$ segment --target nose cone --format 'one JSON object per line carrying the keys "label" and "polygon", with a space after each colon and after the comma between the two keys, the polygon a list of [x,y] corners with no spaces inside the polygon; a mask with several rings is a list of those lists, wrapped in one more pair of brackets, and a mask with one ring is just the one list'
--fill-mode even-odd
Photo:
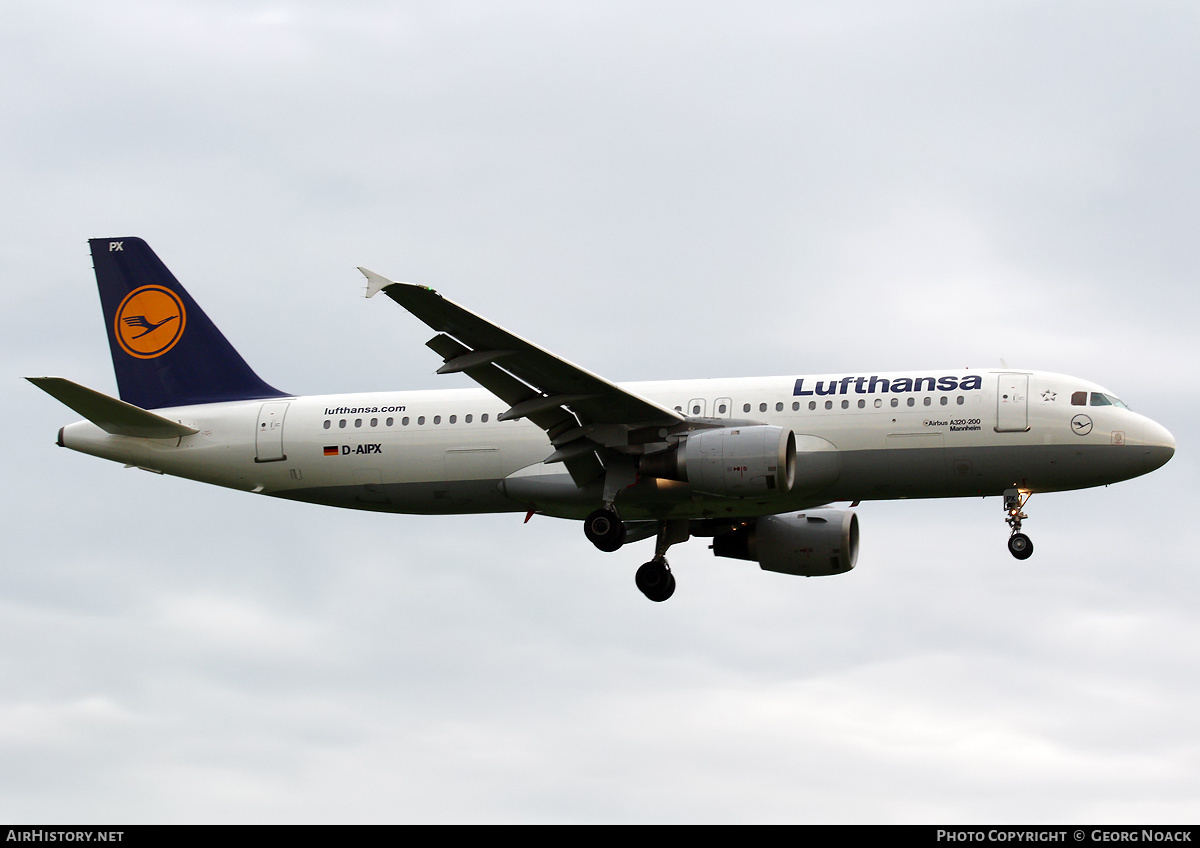
{"label": "nose cone", "polygon": [[1171,433],[1164,427],[1153,421],[1147,419],[1144,429],[1143,444],[1145,471],[1150,472],[1166,464],[1173,457],[1175,450],[1175,440]]}

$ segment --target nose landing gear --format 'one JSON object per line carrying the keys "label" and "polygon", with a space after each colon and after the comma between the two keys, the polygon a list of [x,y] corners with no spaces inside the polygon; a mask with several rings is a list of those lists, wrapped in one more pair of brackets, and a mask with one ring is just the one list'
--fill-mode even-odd
{"label": "nose landing gear", "polygon": [[1019,560],[1029,559],[1033,552],[1033,545],[1029,537],[1021,532],[1022,522],[1029,517],[1022,509],[1032,493],[1022,493],[1018,488],[1011,488],[1004,491],[1004,505],[1007,515],[1006,522],[1010,528],[1010,537],[1008,543],[1008,548],[1013,557]]}

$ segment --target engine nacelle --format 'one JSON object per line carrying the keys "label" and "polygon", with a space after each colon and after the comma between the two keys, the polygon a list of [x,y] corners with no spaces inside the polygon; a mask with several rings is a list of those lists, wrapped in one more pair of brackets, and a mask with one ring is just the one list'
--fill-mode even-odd
{"label": "engine nacelle", "polygon": [[715,555],[758,562],[763,570],[802,576],[827,576],[847,572],[855,566],[858,552],[859,536],[857,516],[853,511],[830,508],[819,508],[796,513],[761,517],[733,531],[714,537],[712,548]]}
{"label": "engine nacelle", "polygon": [[792,490],[796,473],[796,440],[791,430],[771,425],[750,425],[738,427],[703,430],[689,434],[682,444],[668,452],[646,456],[641,460],[640,471],[651,476],[687,482],[697,492],[721,496],[742,497],[784,494]]}

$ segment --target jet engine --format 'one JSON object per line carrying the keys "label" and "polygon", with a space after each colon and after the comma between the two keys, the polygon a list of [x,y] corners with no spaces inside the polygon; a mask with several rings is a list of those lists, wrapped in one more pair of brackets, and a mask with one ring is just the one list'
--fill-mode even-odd
{"label": "jet engine", "polygon": [[855,566],[858,552],[859,536],[857,516],[853,511],[825,507],[801,512],[760,517],[726,533],[714,536],[712,548],[715,555],[758,562],[763,570],[802,576],[827,576],[847,572]]}
{"label": "jet engine", "polygon": [[689,483],[696,492],[721,496],[744,497],[789,493],[795,481],[796,461],[796,440],[791,430],[769,425],[751,425],[739,427],[703,430],[689,434],[681,444],[668,451],[643,457],[639,469],[642,474]]}

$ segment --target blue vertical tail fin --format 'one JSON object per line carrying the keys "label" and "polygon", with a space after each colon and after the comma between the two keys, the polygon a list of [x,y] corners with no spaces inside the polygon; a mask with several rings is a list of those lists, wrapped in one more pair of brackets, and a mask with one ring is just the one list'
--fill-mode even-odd
{"label": "blue vertical tail fin", "polygon": [[259,378],[145,242],[137,237],[89,240],[121,401],[146,409],[248,399],[288,397]]}

